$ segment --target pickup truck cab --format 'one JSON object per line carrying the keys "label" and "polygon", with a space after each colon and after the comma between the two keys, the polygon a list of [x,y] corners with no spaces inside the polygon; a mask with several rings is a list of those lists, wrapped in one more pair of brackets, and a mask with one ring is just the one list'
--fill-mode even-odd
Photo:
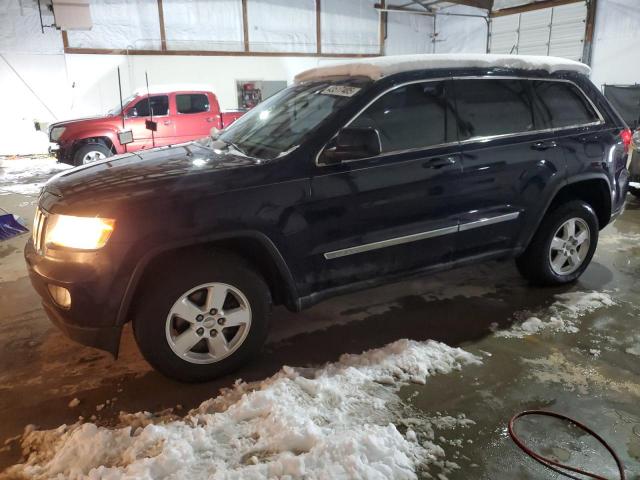
{"label": "pickup truck cab", "polygon": [[203,381],[229,372],[257,353],[267,334],[272,303],[298,311],[333,296],[410,277],[490,259],[514,259],[521,273],[534,285],[560,285],[575,281],[589,265],[597,246],[599,231],[622,212],[628,187],[627,161],[631,132],[589,78],[587,65],[559,58],[500,55],[420,55],[382,58],[311,70],[298,75],[295,84],[264,101],[215,138],[119,156],[59,173],[44,186],[25,255],[30,277],[51,320],[73,339],[117,354],[123,325],[131,320],[137,344],[148,361],[164,374],[185,381]]}
{"label": "pickup truck cab", "polygon": [[[58,145],[51,150],[61,162],[76,165],[87,164],[117,154],[184,142],[208,136],[213,127],[222,130],[243,115],[244,111],[239,110],[222,112],[215,93],[204,90],[172,90],[160,88],[152,88],[149,93],[137,92],[124,100],[122,109],[118,106],[110,110],[103,116],[58,122],[51,125],[49,131],[50,141]],[[133,142],[123,145],[119,142],[118,132],[130,130],[133,136]],[[146,121],[151,119],[151,113],[158,129],[154,132],[146,128]]]}

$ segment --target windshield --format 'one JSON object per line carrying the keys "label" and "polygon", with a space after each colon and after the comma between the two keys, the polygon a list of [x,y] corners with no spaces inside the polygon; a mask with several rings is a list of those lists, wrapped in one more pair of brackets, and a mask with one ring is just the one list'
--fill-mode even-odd
{"label": "windshield", "polygon": [[250,111],[222,132],[218,139],[233,147],[248,156],[264,159],[273,159],[301,143],[305,136],[321,123],[353,99],[371,80],[361,78],[347,78],[342,80],[321,81],[292,86],[271,97]]}
{"label": "windshield", "polygon": [[[107,111],[107,115],[118,115],[121,113],[121,109],[120,102],[118,102],[118,104],[112,108]],[[135,94],[125,98],[122,102],[122,106],[125,107],[135,98],[137,98]]]}

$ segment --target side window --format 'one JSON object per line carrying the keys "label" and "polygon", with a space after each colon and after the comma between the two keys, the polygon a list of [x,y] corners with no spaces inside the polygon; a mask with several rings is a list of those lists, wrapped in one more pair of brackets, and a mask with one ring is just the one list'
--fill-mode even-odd
{"label": "side window", "polygon": [[205,112],[209,112],[209,100],[206,94],[176,94],[176,98],[177,112],[183,114],[192,114]]}
{"label": "side window", "polygon": [[455,125],[451,125],[451,109],[448,103],[445,86],[446,82],[426,82],[403,86],[387,93],[372,104],[353,121],[350,126],[361,128],[374,128],[379,132],[382,146],[382,153],[427,147],[447,143],[455,140]]}
{"label": "side window", "polygon": [[535,99],[537,121],[541,128],[559,128],[571,126],[577,126],[597,122],[599,118],[593,108],[583,94],[571,83],[557,81],[531,81]]}
{"label": "side window", "polygon": [[149,104],[150,105],[154,116],[168,115],[168,107],[169,105],[168,96],[164,95],[158,95],[142,99],[137,102],[133,108],[128,111],[128,116],[133,117],[146,117],[150,116]]}
{"label": "side window", "polygon": [[461,79],[455,81],[455,91],[458,119],[459,136],[461,141],[472,138],[525,132],[534,130],[534,123],[530,97],[525,81],[514,79],[503,80],[497,79]]}

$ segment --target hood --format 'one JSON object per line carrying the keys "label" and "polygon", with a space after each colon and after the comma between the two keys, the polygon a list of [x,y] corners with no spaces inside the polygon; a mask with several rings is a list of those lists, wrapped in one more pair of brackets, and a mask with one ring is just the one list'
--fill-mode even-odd
{"label": "hood", "polygon": [[114,117],[110,115],[97,115],[95,116],[85,117],[77,119],[73,119],[52,123],[49,128],[52,129],[58,127],[64,127],[75,126],[81,124],[86,125],[89,121],[90,123],[99,122]]}
{"label": "hood", "polygon": [[263,164],[261,160],[243,156],[231,149],[227,151],[216,151],[195,142],[168,147],[162,147],[145,151],[114,156],[98,162],[63,171],[51,178],[44,188],[49,197],[57,197],[56,208],[92,211],[102,211],[110,205],[150,198],[166,200],[178,196],[210,194],[247,185],[251,176],[236,173],[237,171]]}

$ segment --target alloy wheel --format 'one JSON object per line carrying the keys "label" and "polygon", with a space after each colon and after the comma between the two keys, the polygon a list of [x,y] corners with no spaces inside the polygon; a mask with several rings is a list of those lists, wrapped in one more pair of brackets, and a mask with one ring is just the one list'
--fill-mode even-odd
{"label": "alloy wheel", "polygon": [[85,164],[93,163],[93,162],[107,158],[105,154],[99,151],[90,151],[85,154],[82,159],[82,163]]}
{"label": "alloy wheel", "polygon": [[588,224],[581,218],[575,217],[564,222],[557,230],[551,242],[549,252],[549,258],[551,269],[558,275],[568,275],[574,273],[584,262],[588,254],[591,240],[591,233]]}
{"label": "alloy wheel", "polygon": [[225,283],[206,283],[198,286],[184,293],[173,305],[166,319],[166,338],[173,352],[182,359],[188,362],[198,364],[209,364],[217,362],[229,356],[241,346],[250,330],[252,317],[250,305],[246,297],[239,289]]}

